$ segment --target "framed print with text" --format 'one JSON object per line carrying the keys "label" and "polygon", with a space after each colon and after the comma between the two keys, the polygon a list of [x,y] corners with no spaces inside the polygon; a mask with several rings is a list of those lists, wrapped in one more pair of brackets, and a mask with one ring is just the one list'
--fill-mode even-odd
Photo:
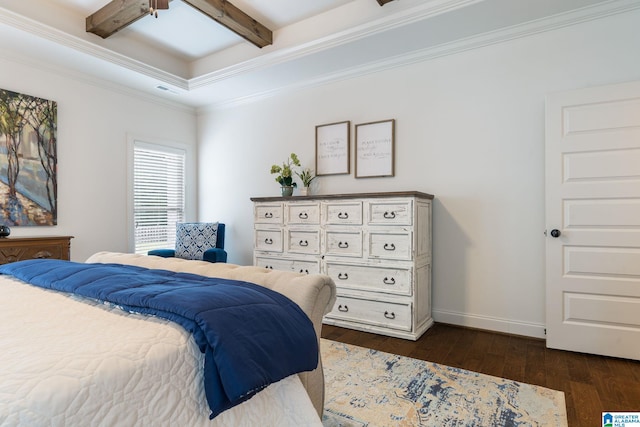
{"label": "framed print with text", "polygon": [[355,173],[355,178],[376,177],[394,177],[395,119],[388,120],[368,123],[358,124],[355,127],[356,138]]}
{"label": "framed print with text", "polygon": [[350,121],[340,122],[316,126],[316,155],[315,174],[318,176],[326,175],[345,174],[350,174]]}

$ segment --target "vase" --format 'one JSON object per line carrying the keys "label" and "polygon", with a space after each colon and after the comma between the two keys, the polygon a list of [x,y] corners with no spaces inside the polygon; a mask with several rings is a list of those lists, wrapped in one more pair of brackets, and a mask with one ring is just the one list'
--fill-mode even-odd
{"label": "vase", "polygon": [[282,186],[281,188],[283,198],[284,197],[291,197],[293,194],[293,186]]}
{"label": "vase", "polygon": [[0,225],[0,237],[8,237],[10,234],[10,227],[4,225]]}
{"label": "vase", "polygon": [[301,196],[308,196],[309,194],[309,187],[303,187],[299,189],[300,195]]}

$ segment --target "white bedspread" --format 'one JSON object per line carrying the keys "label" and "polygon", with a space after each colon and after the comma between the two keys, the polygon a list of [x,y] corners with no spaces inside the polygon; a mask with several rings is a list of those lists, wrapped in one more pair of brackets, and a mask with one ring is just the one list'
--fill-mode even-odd
{"label": "white bedspread", "polygon": [[0,276],[0,426],[191,426],[321,426],[321,421],[296,374],[269,387],[246,402],[223,413],[212,421],[208,419],[209,410],[205,400],[202,376],[203,357],[188,333],[179,326],[163,319],[128,313],[107,305],[34,287],[4,276]]}

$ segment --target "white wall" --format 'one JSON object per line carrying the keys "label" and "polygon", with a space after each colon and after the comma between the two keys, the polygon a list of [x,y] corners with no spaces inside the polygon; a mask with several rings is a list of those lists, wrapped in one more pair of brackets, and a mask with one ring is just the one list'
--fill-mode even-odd
{"label": "white wall", "polygon": [[44,235],[72,235],[71,256],[74,261],[84,261],[90,254],[103,250],[128,252],[127,193],[127,135],[155,139],[171,140],[196,147],[196,118],[194,110],[158,103],[157,99],[144,98],[114,86],[107,86],[79,75],[66,75],[63,70],[47,70],[44,65],[4,57],[0,58],[0,88],[56,101],[58,108],[58,225],[51,227],[12,227],[11,236]]}
{"label": "white wall", "polygon": [[640,79],[640,36],[640,12],[631,12],[379,73],[290,93],[244,105],[202,113],[199,118],[199,218],[227,222],[227,245],[230,263],[251,264],[252,258],[252,196],[278,196],[279,189],[269,172],[271,164],[282,162],[292,150],[298,154],[305,165],[313,166],[315,125],[351,119],[352,124],[396,118],[396,177],[356,180],[352,174],[319,178],[319,194],[407,190],[416,190],[434,194],[433,251],[433,302],[434,320],[532,336],[543,336],[545,312],[544,301],[544,100],[549,92]]}

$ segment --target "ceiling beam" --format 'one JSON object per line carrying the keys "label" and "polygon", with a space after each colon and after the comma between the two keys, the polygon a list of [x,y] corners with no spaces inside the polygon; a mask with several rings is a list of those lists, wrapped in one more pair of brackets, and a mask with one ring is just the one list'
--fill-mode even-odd
{"label": "ceiling beam", "polygon": [[380,5],[380,6],[384,6],[385,4],[390,2],[394,0],[377,0]]}
{"label": "ceiling beam", "polygon": [[[183,0],[188,4],[216,21],[260,48],[272,44],[272,31],[227,1],[223,0]],[[86,18],[86,31],[93,33],[105,39],[136,21],[149,13],[149,0],[113,0],[102,8]]]}
{"label": "ceiling beam", "polygon": [[184,3],[188,4],[216,21],[260,48],[272,44],[273,40],[272,31],[239,9],[231,3],[225,0],[183,0]]}
{"label": "ceiling beam", "polygon": [[105,39],[121,29],[131,24],[149,13],[149,4],[148,0],[113,0],[96,12],[86,18],[86,31],[93,33]]}

